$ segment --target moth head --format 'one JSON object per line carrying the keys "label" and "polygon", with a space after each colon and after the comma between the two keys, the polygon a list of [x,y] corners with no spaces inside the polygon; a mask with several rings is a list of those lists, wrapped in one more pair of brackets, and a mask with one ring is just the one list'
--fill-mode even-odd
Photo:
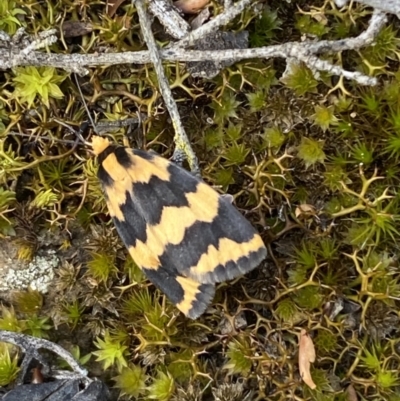
{"label": "moth head", "polygon": [[92,139],[91,146],[92,144],[93,151],[96,156],[103,152],[103,151],[109,147],[111,143],[110,142],[108,138],[97,136],[93,136]]}

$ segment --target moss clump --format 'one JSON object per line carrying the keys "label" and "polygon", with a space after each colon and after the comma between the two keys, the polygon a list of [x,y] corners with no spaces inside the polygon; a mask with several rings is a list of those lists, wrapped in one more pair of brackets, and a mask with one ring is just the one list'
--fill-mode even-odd
{"label": "moss clump", "polygon": [[41,309],[43,304],[43,297],[37,290],[33,290],[29,287],[27,291],[17,291],[13,293],[12,297],[13,303],[15,307],[18,312],[26,314],[31,315],[37,314]]}
{"label": "moss clump", "polygon": [[172,397],[175,387],[174,379],[167,373],[159,371],[156,377],[151,384],[148,389],[148,398],[160,401],[168,401]]}
{"label": "moss clump", "polygon": [[232,340],[228,345],[227,357],[228,359],[227,363],[224,365],[224,369],[228,370],[229,374],[240,374],[245,376],[248,375],[252,366],[252,362],[250,358],[252,354],[252,350],[247,338],[243,337],[243,338],[236,340]]}
{"label": "moss clump", "polygon": [[22,102],[26,102],[30,108],[33,104],[36,97],[39,97],[44,104],[49,108],[49,98],[62,99],[63,94],[58,85],[66,79],[66,75],[62,75],[58,74],[55,68],[49,67],[40,67],[29,66],[25,67],[19,67],[14,70],[14,77],[13,79],[16,91],[15,96]]}
{"label": "moss clump", "polygon": [[311,138],[303,137],[298,147],[298,156],[304,163],[307,168],[316,164],[317,163],[323,163],[326,157],[326,156],[323,150],[324,142],[322,141],[317,141]]}
{"label": "moss clump", "polygon": [[307,93],[315,93],[318,83],[313,74],[311,70],[303,64],[295,64],[291,66],[291,71],[283,78],[281,80],[287,87],[291,89],[299,96],[305,95]]}
{"label": "moss clump", "polygon": [[104,339],[98,338],[94,343],[99,350],[92,353],[97,357],[97,361],[103,362],[104,369],[107,369],[114,365],[115,365],[120,372],[123,368],[128,366],[126,358],[127,357],[128,347],[124,345],[122,340],[115,336],[113,336],[107,331],[104,336]]}
{"label": "moss clump", "polygon": [[146,382],[148,378],[143,369],[139,366],[132,365],[122,369],[119,375],[117,375],[114,379],[116,383],[116,387],[121,390],[121,395],[126,395],[134,397],[138,397],[144,394],[146,390]]}
{"label": "moss clump", "polygon": [[6,386],[13,382],[16,378],[18,374],[19,370],[18,363],[19,355],[14,350],[4,343],[0,343],[0,386]]}
{"label": "moss clump", "polygon": [[116,274],[117,270],[114,259],[113,255],[106,253],[91,253],[91,259],[87,265],[89,274],[95,279],[101,282],[105,282],[111,277]]}

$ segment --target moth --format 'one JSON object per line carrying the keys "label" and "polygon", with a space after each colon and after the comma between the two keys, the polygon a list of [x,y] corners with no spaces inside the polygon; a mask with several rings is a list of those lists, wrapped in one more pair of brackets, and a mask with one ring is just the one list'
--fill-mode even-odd
{"label": "moth", "polygon": [[213,299],[215,292],[215,284],[243,275],[258,266],[268,253],[261,237],[248,221],[230,202],[201,180],[183,168],[156,154],[112,144],[107,138],[96,136],[92,140],[93,150],[99,161],[98,177],[104,192],[109,212],[120,236],[133,259],[152,283],[161,290],[174,305],[189,318],[196,319],[204,312]]}

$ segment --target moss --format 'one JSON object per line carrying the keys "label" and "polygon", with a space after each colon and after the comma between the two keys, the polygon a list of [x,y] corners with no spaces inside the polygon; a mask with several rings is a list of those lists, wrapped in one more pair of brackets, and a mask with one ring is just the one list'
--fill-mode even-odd
{"label": "moss", "polygon": [[228,345],[227,357],[228,359],[227,363],[224,365],[224,369],[228,370],[229,374],[240,374],[245,376],[249,374],[252,364],[250,357],[252,354],[250,344],[246,337],[243,337],[236,340],[232,340]]}
{"label": "moss", "polygon": [[146,389],[146,383],[147,377],[143,369],[139,366],[130,366],[122,369],[121,373],[114,378],[116,383],[116,387],[121,390],[121,395],[126,395],[130,396],[137,397],[144,393]]}
{"label": "moss", "polygon": [[[0,385],[5,387],[11,383],[15,380],[17,376],[19,371],[18,362],[19,354],[12,351],[7,347],[3,344],[0,348]],[[13,353],[13,355],[10,354]]]}
{"label": "moss", "polygon": [[298,147],[298,156],[304,163],[307,168],[317,163],[323,163],[326,157],[323,148],[324,142],[320,141],[316,141],[310,138],[303,137],[299,146]]}

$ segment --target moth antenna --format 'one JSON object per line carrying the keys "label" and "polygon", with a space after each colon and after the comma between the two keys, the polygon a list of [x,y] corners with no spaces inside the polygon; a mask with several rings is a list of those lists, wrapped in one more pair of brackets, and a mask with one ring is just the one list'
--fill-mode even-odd
{"label": "moth antenna", "polygon": [[92,125],[93,129],[98,136],[99,134],[99,133],[95,124],[92,118],[86,102],[81,89],[78,79],[76,74],[74,74],[76,84],[79,92],[85,109],[88,117]]}

